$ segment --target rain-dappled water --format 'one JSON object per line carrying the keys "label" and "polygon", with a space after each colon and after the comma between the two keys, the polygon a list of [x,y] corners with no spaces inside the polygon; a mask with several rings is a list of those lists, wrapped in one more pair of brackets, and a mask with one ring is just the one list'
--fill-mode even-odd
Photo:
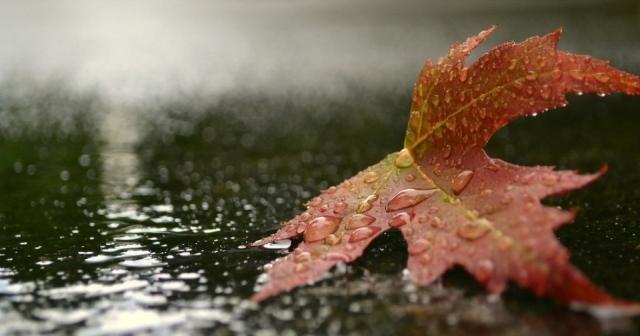
{"label": "rain-dappled water", "polygon": [[[541,299],[512,286],[503,296],[488,295],[459,268],[448,273],[440,283],[419,289],[404,278],[405,244],[397,231],[385,234],[356,262],[338,267],[324,280],[256,306],[245,300],[252,294],[263,265],[287,252],[296,242],[281,242],[262,248],[246,248],[247,244],[274,231],[280,223],[297,213],[319,191],[347,178],[400,147],[408,114],[411,85],[419,64],[405,63],[426,56],[409,54],[427,49],[430,56],[443,54],[450,36],[460,39],[494,23],[502,23],[497,35],[518,38],[565,25],[569,49],[598,55],[629,71],[640,73],[638,14],[613,7],[536,8],[526,13],[497,1],[498,14],[476,6],[470,10],[442,6],[424,22],[408,7],[396,12],[371,12],[375,25],[363,14],[355,21],[336,15],[330,22],[348,33],[335,35],[318,21],[299,33],[301,39],[324,31],[318,47],[356,53],[347,59],[299,48],[310,67],[296,67],[289,78],[278,78],[264,62],[267,76],[223,94],[180,87],[179,93],[159,100],[153,95],[118,101],[98,90],[69,88],[64,75],[39,82],[37,74],[4,76],[0,90],[0,316],[0,335],[25,335],[39,333],[93,335],[132,334],[174,335],[188,334],[247,335],[347,334],[510,335],[587,335],[640,333],[639,318],[598,317]],[[519,121],[500,132],[488,147],[491,154],[515,163],[556,165],[562,168],[594,171],[607,162],[610,171],[600,182],[569,196],[548,202],[580,210],[576,222],[557,232],[572,254],[572,260],[595,282],[621,298],[640,300],[640,220],[639,99],[615,95],[606,98],[576,97],[563,110]],[[266,51],[265,59],[276,59],[286,53],[278,47]],[[344,76],[335,87],[324,67]],[[292,11],[303,18],[313,15],[314,7]],[[415,37],[424,33],[428,42],[416,51]],[[384,63],[402,46],[408,47],[397,55],[401,61]],[[331,14],[330,6],[320,8],[319,18]],[[386,32],[378,22],[388,20],[393,28]],[[113,75],[113,91],[125,90]],[[276,87],[259,90],[270,78]],[[265,26],[278,32],[282,25],[272,23]],[[84,72],[102,74],[90,66]],[[359,33],[368,37],[355,44]],[[369,72],[380,62],[379,73]],[[413,21],[399,23],[407,14]],[[335,63],[317,61],[329,57]],[[160,80],[164,89],[173,87]]]}
{"label": "rain-dappled water", "polygon": [[[75,331],[82,335],[148,332],[155,334],[190,334],[196,332],[227,334],[367,333],[387,334],[392,332],[458,334],[472,329],[482,334],[599,334],[603,331],[628,333],[639,328],[637,319],[598,320],[512,288],[504,297],[487,295],[461,270],[453,270],[442,283],[419,289],[404,279],[405,246],[398,233],[385,234],[362,259],[334,271],[327,280],[256,306],[247,302],[263,264],[288,251],[289,242],[274,244],[265,249],[245,248],[246,244],[275,229],[280,221],[294,215],[315,192],[350,176],[397,146],[401,139],[408,96],[380,93],[382,100],[356,94],[348,101],[319,102],[315,105],[257,99],[246,105],[277,109],[290,108],[289,125],[283,125],[278,118],[264,119],[258,124],[238,117],[232,112],[248,100],[213,104],[202,112],[188,111],[188,105],[173,104],[165,116],[179,129],[168,132],[150,120],[128,120],[131,115],[118,110],[107,114],[100,127],[65,136],[47,134],[8,137],[2,142],[1,179],[4,191],[0,205],[1,240],[0,325],[4,334]],[[575,262],[595,281],[623,298],[638,299],[640,245],[637,209],[640,202],[637,148],[638,99],[615,96],[607,98],[581,97],[563,111],[521,121],[499,134],[491,146],[493,154],[521,163],[538,163],[592,170],[607,161],[612,171],[594,186],[559,201],[563,205],[581,209],[577,222],[559,233],[572,252]],[[369,111],[364,116],[352,112],[362,107]],[[310,111],[323,108],[321,115]]]}

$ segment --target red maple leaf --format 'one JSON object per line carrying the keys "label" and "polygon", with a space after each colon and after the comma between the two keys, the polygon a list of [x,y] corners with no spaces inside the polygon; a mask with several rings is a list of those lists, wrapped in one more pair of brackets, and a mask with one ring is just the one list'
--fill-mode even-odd
{"label": "red maple leaf", "polygon": [[597,93],[603,95],[610,93],[640,94],[640,78],[611,67],[604,61],[556,50],[561,31],[556,31],[542,37],[532,37],[521,43],[505,43],[494,48],[467,68],[463,61],[495,28],[491,28],[459,44],[453,44],[448,55],[434,64],[427,60],[417,80],[404,148],[335,187],[331,187],[309,202],[307,211],[287,222],[274,234],[253,244],[260,245],[273,241],[303,235],[304,240],[292,253],[273,262],[267,268],[267,281],[251,299],[258,301],[320,278],[338,262],[350,262],[359,257],[370,242],[388,229],[400,229],[408,244],[408,269],[414,282],[421,285],[430,284],[455,264],[461,265],[493,293],[501,293],[510,280],[540,295],[549,295],[563,302],[614,306],[637,312],[638,305],[611,297],[596,287],[576,268],[570,264],[567,251],[555,238],[553,230],[574,219],[575,213],[541,205],[540,199],[583,187],[603,174],[606,168],[594,174],[581,175],[573,171],[557,171],[550,167],[523,167],[488,157],[483,148],[496,131],[518,117],[540,113],[566,105],[565,94]]}

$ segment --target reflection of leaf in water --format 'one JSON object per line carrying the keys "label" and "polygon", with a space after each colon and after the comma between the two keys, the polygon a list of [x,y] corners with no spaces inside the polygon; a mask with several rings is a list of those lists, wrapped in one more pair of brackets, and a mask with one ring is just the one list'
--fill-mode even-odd
{"label": "reflection of leaf in water", "polygon": [[412,280],[419,285],[431,284],[454,265],[461,265],[492,293],[501,293],[510,279],[540,295],[549,295],[563,302],[609,306],[637,312],[637,305],[612,298],[597,288],[576,268],[569,263],[568,254],[555,238],[553,230],[574,218],[575,213],[541,205],[540,200],[548,196],[575,190],[597,179],[604,171],[583,176],[572,171],[556,171],[549,167],[524,167],[489,158],[482,149],[495,132],[516,118],[535,115],[565,105],[567,93],[640,93],[640,78],[608,66],[607,62],[555,50],[561,31],[541,37],[533,37],[521,43],[505,43],[493,49],[467,68],[463,62],[470,52],[492,32],[493,28],[452,47],[448,55],[434,64],[427,61],[417,80],[404,148],[339,185],[328,189],[308,203],[307,211],[284,224],[278,232],[253,244],[262,245],[277,240],[303,235],[304,240],[293,253],[269,265],[268,281],[252,299],[257,301],[320,278],[335,264],[357,259],[373,239],[385,231],[395,228],[400,230],[408,244],[408,267]]}
{"label": "reflection of leaf in water", "polygon": [[[295,294],[298,299],[310,297],[322,298],[326,304],[330,305],[345,323],[349,323],[349,316],[354,313],[367,314],[372,313],[394,318],[394,332],[398,334],[415,335],[434,334],[513,335],[600,335],[604,332],[613,331],[623,333],[634,329],[628,319],[600,321],[588,315],[575,313],[559,307],[553,309],[537,312],[519,308],[519,304],[510,300],[500,300],[495,294],[477,295],[466,295],[463,289],[454,286],[442,285],[418,287],[393,275],[375,275],[354,279],[328,281],[319,286],[305,287]],[[350,302],[348,309],[350,314],[343,312],[338,302]]]}

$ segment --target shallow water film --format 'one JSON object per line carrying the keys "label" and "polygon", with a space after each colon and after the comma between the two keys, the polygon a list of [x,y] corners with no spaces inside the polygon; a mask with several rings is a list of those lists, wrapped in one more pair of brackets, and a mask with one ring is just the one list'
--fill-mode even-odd
{"label": "shallow water film", "polygon": [[[126,8],[101,7],[96,11],[68,0],[55,12],[47,5],[4,6],[0,75],[0,335],[63,334],[94,335],[317,335],[464,335],[632,335],[640,333],[640,318],[576,310],[511,286],[503,296],[489,295],[461,269],[454,269],[435,285],[417,289],[405,278],[406,246],[398,232],[385,233],[355,262],[335,268],[326,279],[254,306],[247,301],[259,282],[263,264],[289,252],[298,241],[281,241],[262,248],[247,248],[249,243],[276,230],[281,222],[297,214],[316,193],[355,174],[402,146],[413,81],[424,58],[445,54],[447,45],[498,22],[500,28],[488,45],[566,27],[561,48],[611,60],[616,67],[640,74],[640,7],[632,1],[570,2],[561,6],[550,1],[526,7],[493,0],[486,8],[468,3],[425,6],[409,2],[393,5],[356,2],[340,11],[335,3],[261,6],[192,3],[175,11],[141,1]],[[571,97],[569,106],[541,116],[519,120],[500,132],[487,147],[490,155],[516,163],[592,171],[607,163],[610,173],[590,187],[546,203],[579,210],[577,220],[556,233],[572,254],[572,261],[596,283],[618,297],[640,301],[640,136],[640,98],[615,95]],[[139,23],[130,34],[101,35],[108,25],[90,15],[117,16],[122,10],[126,24]],[[139,57],[153,38],[181,50],[153,56]],[[82,54],[67,53],[77,42],[96,37],[98,49],[85,46]],[[51,13],[31,25],[16,19],[28,12]],[[210,19],[222,12],[234,16],[243,26]],[[88,26],[85,37],[71,33],[77,20]],[[153,35],[155,26],[175,28],[169,35]],[[19,31],[26,42],[12,45],[10,34]],[[215,42],[207,47],[207,40],[230,41],[223,53]],[[297,28],[290,32],[282,18],[291,17]],[[48,45],[57,33],[72,38]],[[46,57],[34,57],[44,49],[53,51]],[[248,47],[259,40],[260,54]],[[199,18],[187,25],[186,18]]]}

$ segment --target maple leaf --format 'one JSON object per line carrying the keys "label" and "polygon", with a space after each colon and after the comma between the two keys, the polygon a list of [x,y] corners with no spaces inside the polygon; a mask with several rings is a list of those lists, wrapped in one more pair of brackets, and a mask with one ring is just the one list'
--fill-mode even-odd
{"label": "maple leaf", "polygon": [[570,264],[567,251],[555,238],[553,230],[575,218],[574,212],[541,205],[540,199],[580,188],[596,180],[607,169],[584,175],[571,171],[557,171],[550,167],[523,167],[488,157],[483,148],[496,131],[514,119],[566,105],[566,94],[596,93],[603,95],[610,93],[640,94],[640,78],[610,67],[607,62],[556,50],[561,30],[539,37],[532,37],[520,43],[504,43],[489,51],[467,68],[463,63],[468,54],[492,33],[494,27],[451,47],[447,56],[433,64],[427,60],[416,82],[404,148],[338,185],[326,190],[307,204],[307,211],[286,222],[276,233],[252,244],[258,246],[274,241],[303,235],[304,239],[291,254],[276,260],[267,267],[267,281],[252,298],[256,302],[318,279],[339,262],[348,263],[358,258],[373,239],[389,229],[399,229],[408,244],[408,269],[414,282],[420,285],[430,284],[455,264],[461,265],[491,292],[501,293],[509,280],[530,289],[538,295],[547,295],[567,303],[622,307],[638,311],[636,304],[613,298],[593,285],[577,268]]}

